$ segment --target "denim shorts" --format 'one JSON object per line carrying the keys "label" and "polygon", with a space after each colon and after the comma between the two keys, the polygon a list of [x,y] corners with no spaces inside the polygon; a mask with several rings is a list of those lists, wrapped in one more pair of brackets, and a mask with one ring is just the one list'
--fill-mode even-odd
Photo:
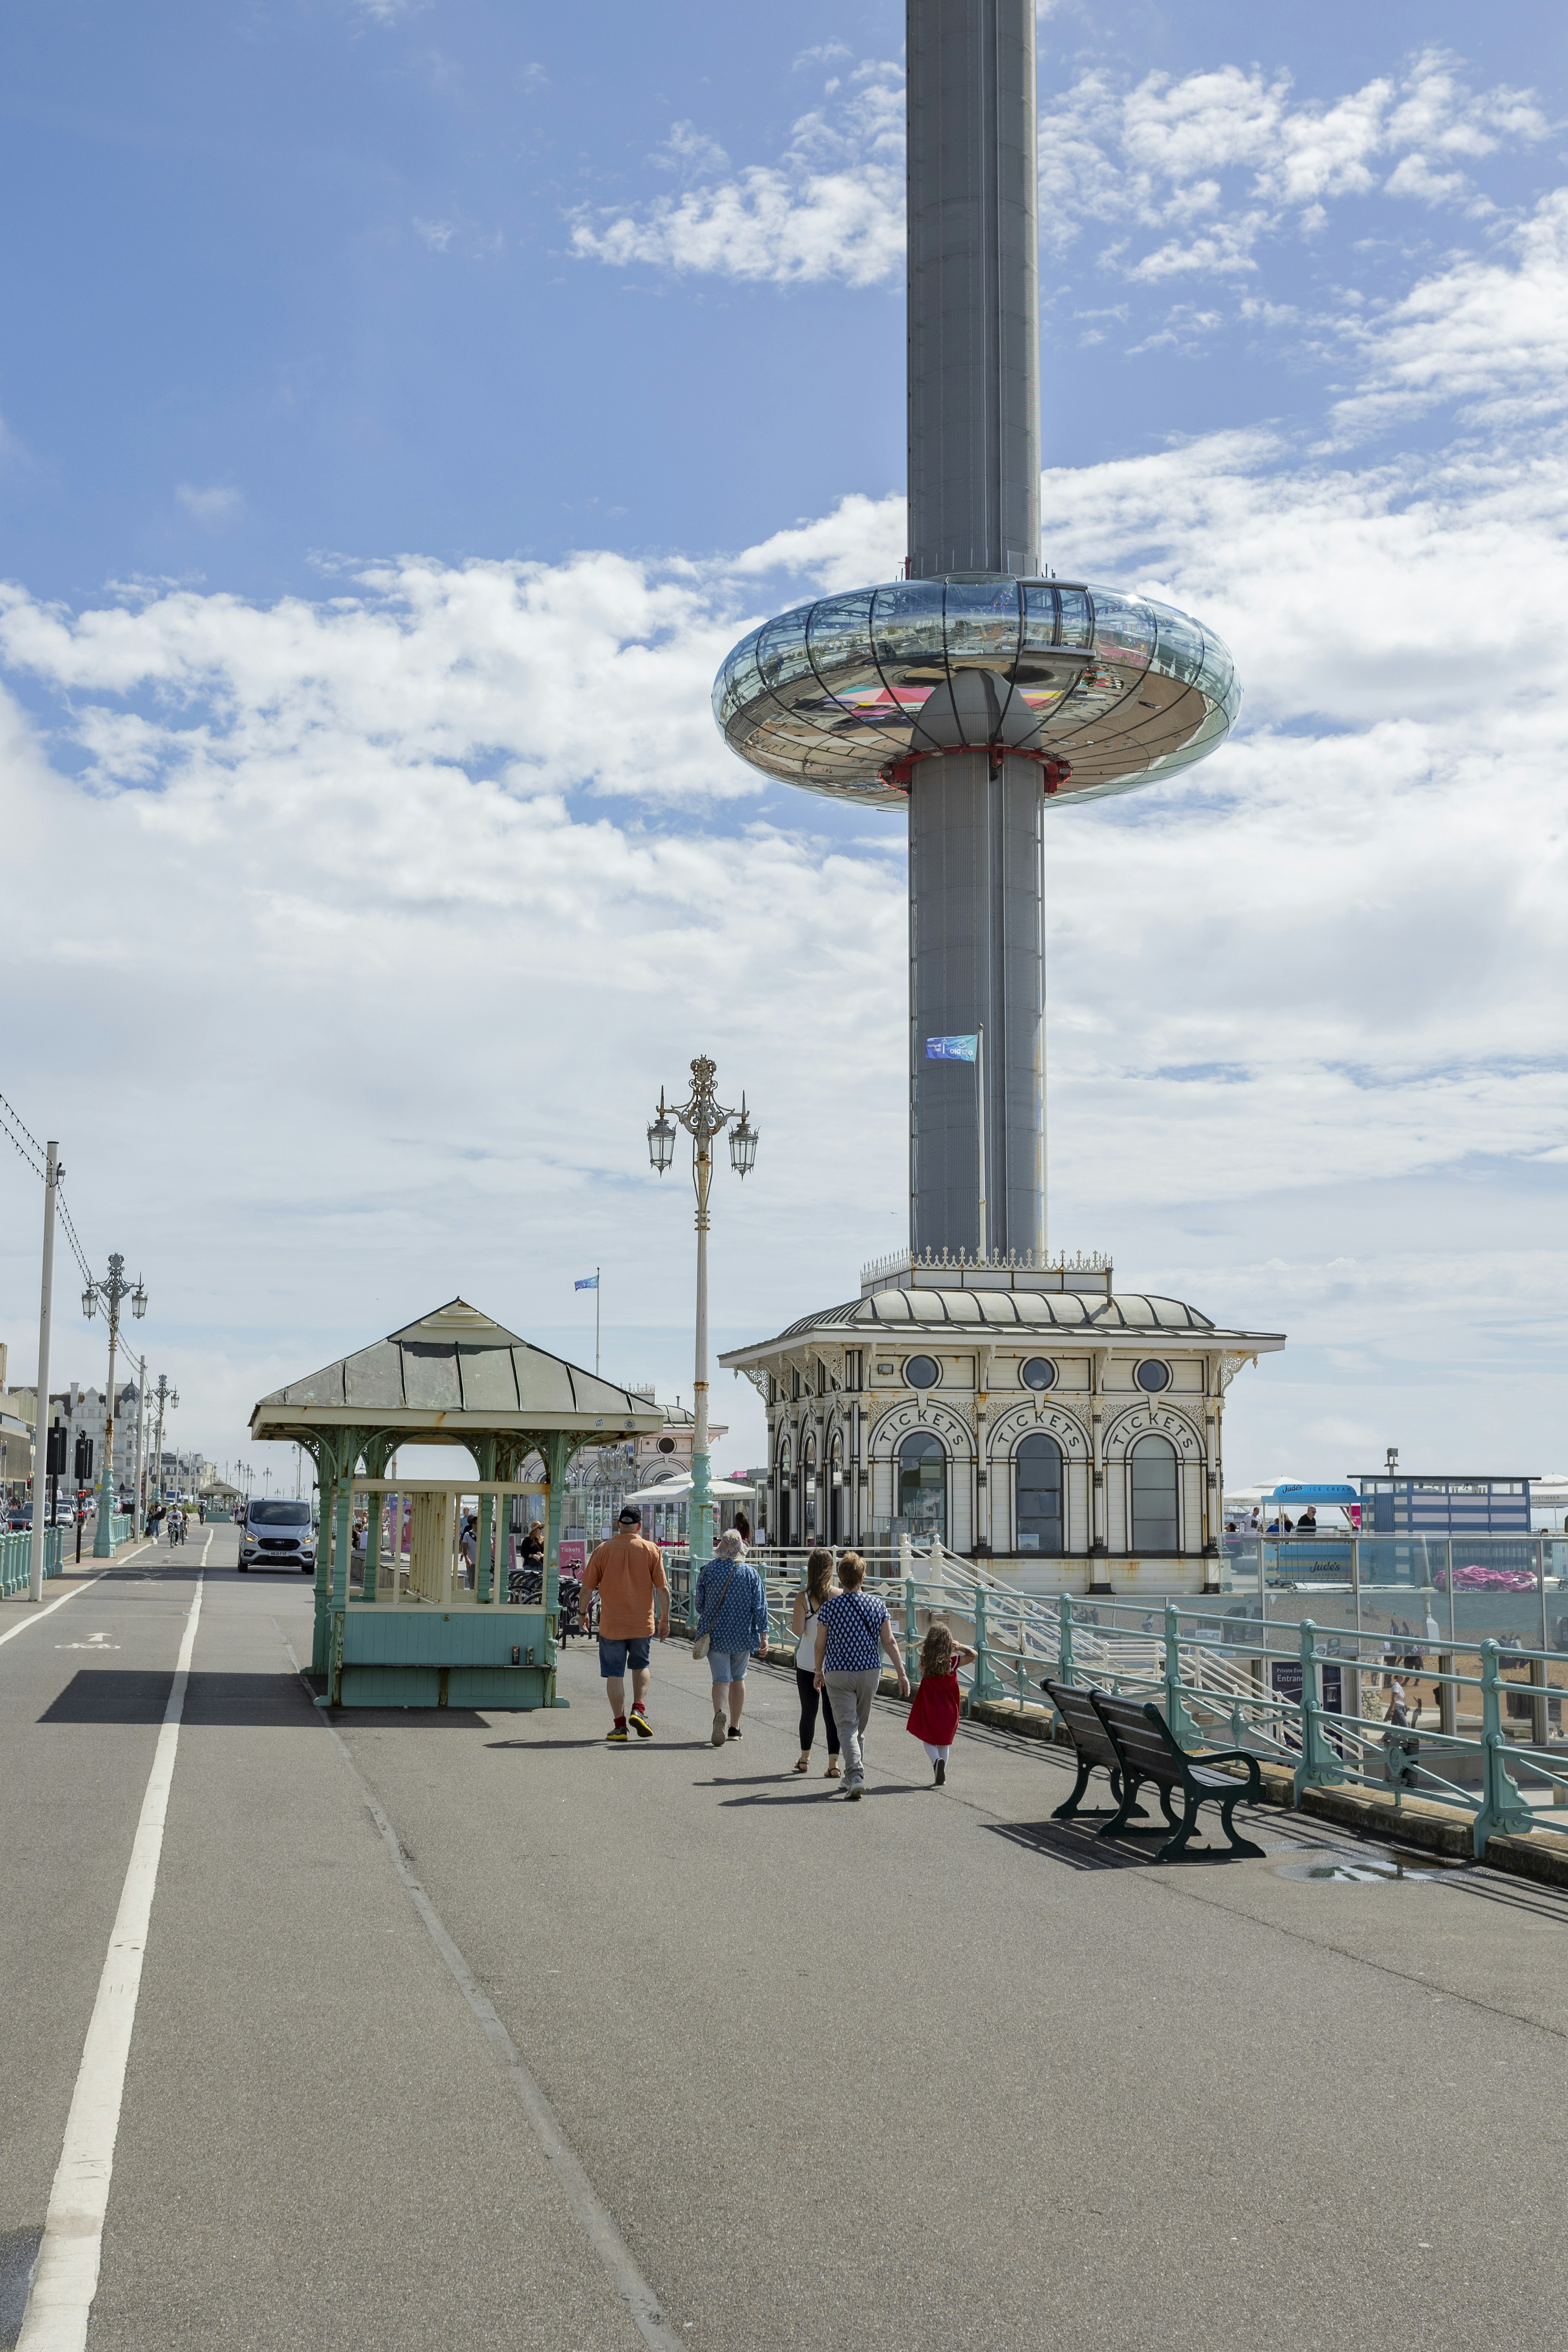
{"label": "denim shorts", "polygon": [[647,1669],[650,1660],[650,1636],[626,1640],[609,1640],[600,1636],[598,1643],[600,1675],[604,1679],[621,1679],[628,1664],[633,1670]]}
{"label": "denim shorts", "polygon": [[730,1654],[710,1647],[708,1656],[713,1685],[745,1679],[750,1654],[746,1649]]}

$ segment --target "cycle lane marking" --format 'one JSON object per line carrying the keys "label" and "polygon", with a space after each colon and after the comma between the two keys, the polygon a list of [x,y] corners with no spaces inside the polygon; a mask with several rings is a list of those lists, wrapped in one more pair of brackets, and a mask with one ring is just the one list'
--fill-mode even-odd
{"label": "cycle lane marking", "polygon": [[161,1856],[167,1809],[202,1600],[209,1538],[196,1568],[195,1585],[81,2059],[16,2352],[83,2352],[100,2271],[103,2229],[145,1948]]}

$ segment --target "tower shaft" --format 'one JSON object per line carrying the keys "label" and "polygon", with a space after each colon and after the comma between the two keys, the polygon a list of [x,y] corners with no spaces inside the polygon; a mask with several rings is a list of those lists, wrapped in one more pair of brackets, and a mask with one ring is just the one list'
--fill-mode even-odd
{"label": "tower shaft", "polygon": [[[1034,0],[908,0],[908,245],[909,572],[919,578],[962,572],[1033,576],[1038,572],[1039,504],[1037,116]],[[973,1253],[979,1241],[983,1120],[987,1250],[1042,1253],[1046,1244],[1041,769],[1037,762],[998,751],[957,751],[916,763],[910,787],[910,1237],[913,1249]],[[926,1040],[984,1031],[981,1066],[927,1059]]]}
{"label": "tower shaft", "polygon": [[1039,546],[1039,436],[1036,55],[1034,0],[907,0],[909,548],[912,577],[936,577],[952,572],[1035,574]]}

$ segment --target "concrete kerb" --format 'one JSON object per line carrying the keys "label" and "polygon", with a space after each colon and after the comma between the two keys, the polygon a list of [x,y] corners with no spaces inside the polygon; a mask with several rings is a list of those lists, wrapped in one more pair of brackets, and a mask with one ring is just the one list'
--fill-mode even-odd
{"label": "concrete kerb", "polygon": [[[1294,1810],[1377,1839],[1454,1859],[1472,1860],[1468,1818],[1449,1807],[1405,1795],[1396,1805],[1394,1797],[1344,1787],[1307,1789],[1299,1809],[1294,1803],[1293,1773],[1259,1759],[1264,1803],[1284,1810]],[[1496,1835],[1489,1841],[1483,1859],[1488,1866],[1549,1885],[1568,1886],[1568,1837]],[[965,1704],[965,1719],[1044,1744],[1071,1746],[1066,1727],[1049,1707],[1009,1700]],[[760,1665],[794,1673],[793,1645],[783,1654],[754,1661]],[[884,1673],[879,1696],[897,1696],[897,1677]]]}

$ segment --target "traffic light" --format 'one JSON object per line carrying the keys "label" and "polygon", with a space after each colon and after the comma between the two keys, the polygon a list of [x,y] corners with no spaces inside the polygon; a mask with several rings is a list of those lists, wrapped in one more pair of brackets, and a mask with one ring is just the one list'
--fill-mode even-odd
{"label": "traffic light", "polygon": [[66,1424],[58,1423],[49,1424],[47,1434],[46,1475],[55,1476],[62,1475],[67,1468],[68,1430]]}
{"label": "traffic light", "polygon": [[75,1446],[74,1476],[79,1488],[91,1484],[93,1471],[94,1441],[83,1433],[79,1433]]}

